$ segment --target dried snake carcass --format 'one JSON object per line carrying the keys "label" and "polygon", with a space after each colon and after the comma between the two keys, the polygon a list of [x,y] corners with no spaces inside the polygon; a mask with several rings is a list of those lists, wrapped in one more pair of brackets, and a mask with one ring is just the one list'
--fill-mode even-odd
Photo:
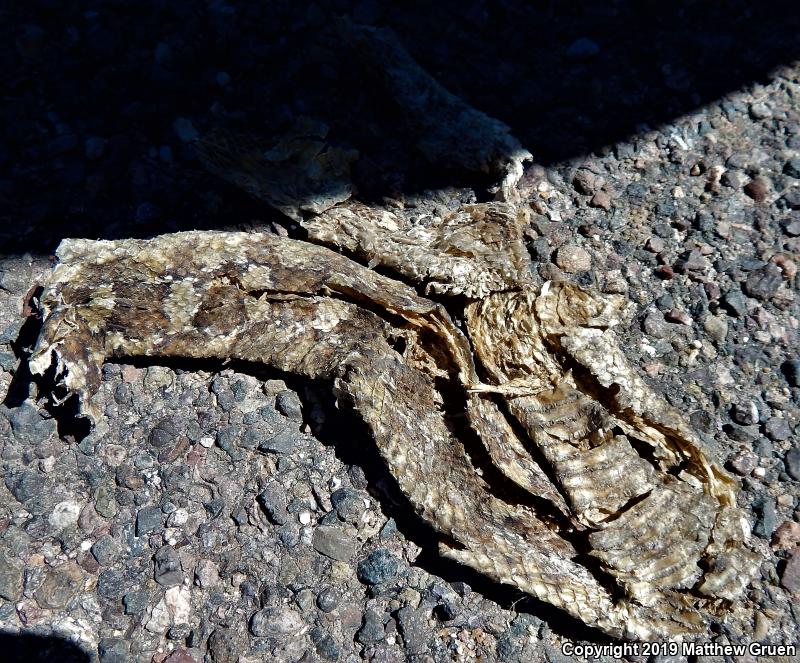
{"label": "dried snake carcass", "polygon": [[[474,204],[414,221],[388,211],[356,204],[335,207],[304,223],[310,242],[265,234],[186,232],[142,240],[105,241],[65,240],[43,294],[44,326],[30,363],[34,373],[44,373],[54,362],[67,387],[80,395],[83,413],[97,421],[101,413],[91,398],[101,381],[101,365],[109,358],[144,356],[157,357],[235,358],[259,362],[303,376],[334,379],[339,402],[350,404],[364,419],[387,466],[417,512],[441,534],[441,554],[550,603],[612,635],[636,638],[675,637],[706,632],[708,619],[721,618],[738,603],[758,564],[759,557],[749,546],[747,521],[735,504],[737,487],[681,417],[628,366],[612,331],[625,314],[625,302],[566,284],[534,285],[521,235],[522,215],[512,204]],[[477,469],[467,446],[478,439],[494,472]]]}

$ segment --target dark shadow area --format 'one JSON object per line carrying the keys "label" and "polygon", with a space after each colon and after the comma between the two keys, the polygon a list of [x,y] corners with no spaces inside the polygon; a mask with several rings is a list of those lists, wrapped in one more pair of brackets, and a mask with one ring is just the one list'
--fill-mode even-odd
{"label": "dark shadow area", "polygon": [[[19,362],[11,383],[2,404],[10,408],[17,407],[29,396],[30,386],[35,380],[28,363],[31,353],[42,328],[42,320],[40,316],[35,314],[28,315],[21,327],[16,340],[11,344],[11,348]],[[38,298],[44,288],[37,286],[34,297]]]}
{"label": "dark shadow area", "polygon": [[281,136],[301,116],[326,123],[331,144],[359,150],[352,174],[360,199],[373,200],[456,184],[485,186],[481,178],[428,162],[408,135],[408,120],[379,81],[382,63],[372,61],[335,31],[335,17],[346,15],[358,23],[391,28],[409,53],[442,85],[474,107],[505,122],[541,164],[555,164],[610,147],[643,128],[668,121],[766,76],[778,66],[800,57],[800,12],[794,2],[699,1],[611,0],[578,2],[452,1],[393,3],[370,0],[323,1],[313,4],[280,1],[231,0],[207,3],[117,0],[86,0],[74,3],[34,0],[6,10],[0,31],[0,87],[0,252],[51,251],[62,237],[116,238],[282,219],[281,214],[204,171],[189,142],[195,135],[219,126],[260,137]]}
{"label": "dark shadow area", "polygon": [[90,663],[94,658],[87,651],[63,638],[54,635],[44,636],[25,633],[18,633],[0,632],[0,659],[7,663]]}

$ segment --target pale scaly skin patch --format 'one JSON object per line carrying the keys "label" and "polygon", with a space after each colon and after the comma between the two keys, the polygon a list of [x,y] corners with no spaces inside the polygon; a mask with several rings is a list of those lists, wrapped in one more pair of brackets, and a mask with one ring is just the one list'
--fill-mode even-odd
{"label": "pale scaly skin patch", "polygon": [[[102,363],[110,358],[139,356],[244,359],[307,377],[333,379],[339,401],[350,404],[364,420],[388,468],[418,514],[441,534],[441,554],[523,591],[613,635],[640,639],[705,635],[711,620],[725,620],[744,609],[742,596],[759,563],[743,513],[735,505],[737,485],[708,452],[682,417],[648,386],[623,357],[614,333],[626,303],[566,284],[534,286],[521,236],[522,216],[511,204],[470,205],[421,226],[361,205],[334,208],[305,224],[312,238],[388,268],[398,278],[388,278],[321,245],[264,234],[193,232],[114,242],[65,240],[43,294],[44,326],[30,363],[34,373],[45,373],[54,359],[65,386],[80,395],[82,411],[97,423],[102,415],[91,399],[100,384]],[[453,314],[400,279],[428,291],[459,298]]]}

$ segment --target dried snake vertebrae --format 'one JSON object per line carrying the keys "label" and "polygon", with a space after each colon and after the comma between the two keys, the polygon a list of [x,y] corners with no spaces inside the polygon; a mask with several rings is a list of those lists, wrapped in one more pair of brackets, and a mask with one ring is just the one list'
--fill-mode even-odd
{"label": "dried snake vertebrae", "polygon": [[[44,373],[54,358],[68,388],[80,394],[83,412],[95,420],[101,415],[91,399],[100,382],[102,363],[109,357],[160,356],[235,358],[259,362],[300,375],[334,379],[339,400],[349,403],[366,422],[386,464],[417,512],[443,535],[441,553],[552,604],[613,635],[638,638],[677,637],[706,630],[708,617],[721,616],[740,598],[760,559],[748,545],[748,525],[735,503],[736,483],[709,455],[682,417],[649,387],[626,361],[613,334],[626,302],[565,284],[534,285],[521,235],[523,219],[510,203],[470,205],[421,223],[360,205],[336,207],[305,223],[310,239],[391,269],[399,278],[388,278],[319,244],[263,234],[192,232],[116,242],[65,240],[43,295],[44,327],[30,364],[34,373]],[[462,412],[498,474],[532,500],[510,500],[476,469],[449,416]],[[467,298],[458,324],[443,306],[420,294],[401,278],[439,295]]]}

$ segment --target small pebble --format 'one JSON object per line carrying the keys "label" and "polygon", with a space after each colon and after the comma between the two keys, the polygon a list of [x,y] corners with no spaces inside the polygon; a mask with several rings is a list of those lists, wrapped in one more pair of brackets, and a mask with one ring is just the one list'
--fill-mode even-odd
{"label": "small pebble", "polygon": [[773,417],[766,421],[764,428],[766,436],[773,441],[781,441],[789,439],[791,437],[792,433],[788,423],[785,419],[778,417]]}
{"label": "small pebble", "polygon": [[781,586],[793,594],[800,592],[800,549],[796,549],[786,562],[781,575]]}
{"label": "small pebble", "polygon": [[676,308],[673,308],[665,314],[665,319],[671,322],[690,326],[694,323],[691,315],[684,311]]}
{"label": "small pebble", "polygon": [[749,296],[762,300],[768,300],[774,295],[781,283],[783,277],[779,268],[773,263],[769,263],[761,268],[751,271],[748,276],[743,287],[744,292]]}
{"label": "small pebble", "polygon": [[589,202],[590,207],[598,208],[608,211],[611,207],[611,199],[608,193],[602,190],[595,193]]}
{"label": "small pebble", "polygon": [[734,404],[731,409],[731,419],[740,425],[747,426],[753,425],[759,421],[759,411],[754,401],[750,400]]}
{"label": "small pebble", "polygon": [[783,167],[783,172],[788,176],[796,179],[800,179],[800,157],[795,157],[786,161]]}
{"label": "small pebble", "polygon": [[587,271],[591,268],[592,263],[590,254],[584,248],[570,244],[566,244],[557,249],[555,261],[557,266],[567,273],[575,273]]}
{"label": "small pebble", "polygon": [[589,170],[582,168],[577,170],[572,181],[573,187],[580,193],[587,195],[591,195],[595,193],[596,189],[597,176]]}
{"label": "small pebble", "polygon": [[372,585],[388,581],[397,575],[399,568],[399,560],[386,549],[378,549],[371,553],[357,565],[357,577],[364,583]]}
{"label": "small pebble", "polygon": [[770,190],[770,185],[769,181],[762,177],[755,177],[746,184],[743,189],[748,196],[757,202],[761,202],[765,201],[769,194]]}
{"label": "small pebble", "polygon": [[578,60],[591,58],[597,55],[600,51],[600,46],[592,39],[586,37],[582,37],[575,40],[568,48],[566,54],[571,59]]}
{"label": "small pebble", "polygon": [[793,479],[800,482],[800,448],[796,447],[792,447],[786,454],[784,458],[784,462],[787,474]]}
{"label": "small pebble", "polygon": [[717,316],[709,315],[704,321],[703,325],[706,332],[715,342],[720,343],[724,342],[728,333],[728,326],[727,322],[723,316]]}
{"label": "small pebble", "polygon": [[800,544],[800,523],[786,520],[774,532],[771,545],[774,550],[787,550],[796,547]]}
{"label": "small pebble", "polygon": [[795,216],[791,216],[781,220],[780,225],[784,232],[791,237],[795,237],[800,236],[800,218]]}
{"label": "small pebble", "polygon": [[742,450],[733,455],[729,462],[734,471],[741,476],[749,476],[757,466],[759,461],[758,456],[750,451]]}

